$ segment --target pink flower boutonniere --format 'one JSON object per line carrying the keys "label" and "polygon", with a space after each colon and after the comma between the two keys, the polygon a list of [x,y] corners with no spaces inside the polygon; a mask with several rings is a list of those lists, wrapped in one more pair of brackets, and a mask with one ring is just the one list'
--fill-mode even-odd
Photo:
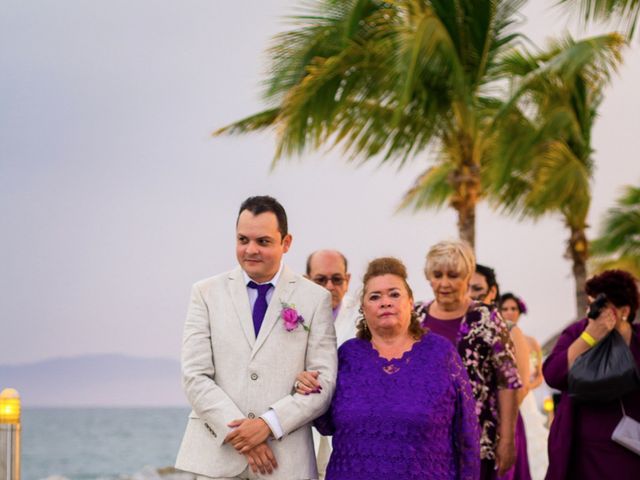
{"label": "pink flower boutonniere", "polygon": [[296,329],[301,324],[305,331],[309,331],[309,327],[304,324],[304,318],[299,314],[295,308],[295,305],[292,305],[282,302],[281,301],[282,309],[280,313],[280,317],[283,321],[285,329],[290,332]]}

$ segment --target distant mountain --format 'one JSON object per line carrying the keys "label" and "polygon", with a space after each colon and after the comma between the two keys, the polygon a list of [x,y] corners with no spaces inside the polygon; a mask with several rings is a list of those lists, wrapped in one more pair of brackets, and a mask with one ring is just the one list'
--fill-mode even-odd
{"label": "distant mountain", "polygon": [[0,365],[0,390],[9,387],[18,389],[24,406],[45,406],[50,407],[73,406],[186,406],[187,402],[181,388],[180,364],[176,360],[164,358],[144,358],[121,355],[90,355],[74,357],[52,359],[30,364],[12,365]]}

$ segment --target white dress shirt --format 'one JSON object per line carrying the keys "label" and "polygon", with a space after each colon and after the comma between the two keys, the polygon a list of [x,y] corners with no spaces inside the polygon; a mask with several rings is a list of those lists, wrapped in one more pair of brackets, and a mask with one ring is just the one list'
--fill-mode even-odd
{"label": "white dress shirt", "polygon": [[[280,439],[284,435],[279,421],[275,412],[273,409],[270,409],[260,416],[267,424],[271,430],[273,435],[276,439]],[[258,293],[257,289],[249,287],[248,284],[253,281],[243,269],[242,271],[244,278],[251,309],[252,313],[256,301],[258,297]],[[262,283],[254,282],[259,285],[268,284],[269,282],[272,286],[268,291],[266,295],[267,306],[270,302],[276,285],[283,270],[284,264],[281,262],[279,269],[272,279]]]}

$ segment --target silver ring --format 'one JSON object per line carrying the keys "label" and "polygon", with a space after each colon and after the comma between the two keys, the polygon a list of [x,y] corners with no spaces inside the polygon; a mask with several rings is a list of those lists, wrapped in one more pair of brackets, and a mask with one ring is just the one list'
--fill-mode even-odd
{"label": "silver ring", "polygon": [[300,383],[297,379],[294,384],[294,388],[295,390],[299,389],[300,385]]}

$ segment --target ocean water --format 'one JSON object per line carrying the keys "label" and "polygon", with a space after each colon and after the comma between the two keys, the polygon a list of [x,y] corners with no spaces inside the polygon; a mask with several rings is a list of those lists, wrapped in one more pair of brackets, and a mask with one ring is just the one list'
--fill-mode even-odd
{"label": "ocean water", "polygon": [[22,480],[38,480],[59,475],[71,480],[104,480],[125,478],[145,471],[145,467],[161,468],[173,465],[187,421],[189,408],[40,408],[34,409],[24,408],[22,415]]}

